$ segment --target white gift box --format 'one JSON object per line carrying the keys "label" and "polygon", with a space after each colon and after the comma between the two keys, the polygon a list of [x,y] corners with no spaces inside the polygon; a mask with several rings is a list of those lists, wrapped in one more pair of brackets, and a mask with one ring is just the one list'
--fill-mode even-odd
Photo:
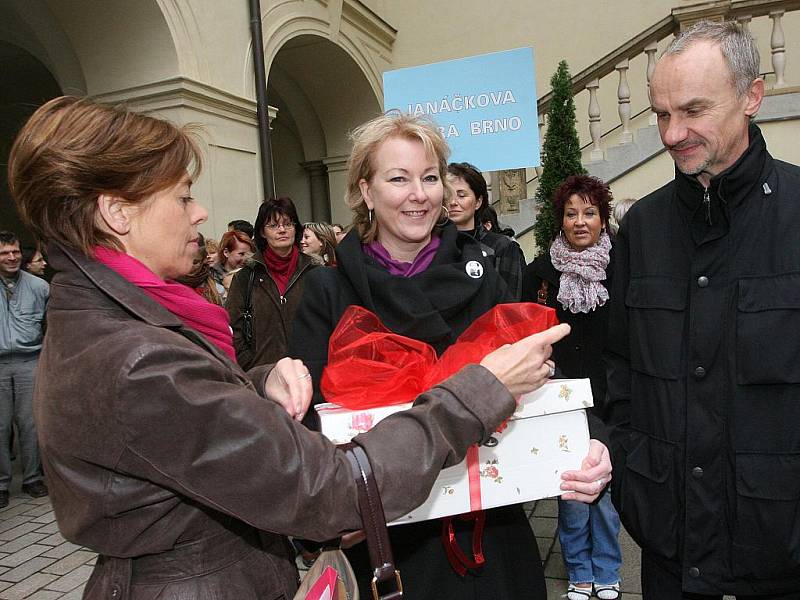
{"label": "white gift box", "polygon": [[[585,408],[593,406],[589,379],[551,380],[540,389],[522,396],[517,409],[502,432],[495,433],[489,443],[472,450],[464,461],[441,471],[427,500],[408,514],[394,521],[391,525],[419,521],[560,495],[561,473],[568,470],[578,470],[589,449],[589,433]],[[411,408],[411,403],[353,411],[331,404],[322,404],[315,407],[320,416],[322,433],[334,443],[341,444],[370,429],[381,420],[394,413]]]}

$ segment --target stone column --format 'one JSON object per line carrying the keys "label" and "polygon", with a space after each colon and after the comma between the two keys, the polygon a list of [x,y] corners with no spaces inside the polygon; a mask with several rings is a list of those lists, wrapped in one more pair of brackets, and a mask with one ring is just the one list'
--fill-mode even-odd
{"label": "stone column", "polygon": [[773,28],[771,38],[772,65],[776,76],[776,81],[773,87],[777,89],[787,86],[784,79],[785,65],[785,37],[782,25],[781,20],[785,12],[783,9],[769,12],[769,16],[773,21]]}
{"label": "stone column", "polygon": [[317,160],[301,163],[309,177],[310,189],[310,195],[311,217],[313,221],[331,223],[331,211],[329,189],[328,172],[327,167],[322,160]]}
{"label": "stone column", "polygon": [[601,126],[601,111],[599,103],[597,99],[597,91],[599,87],[599,79],[595,78],[585,86],[590,92],[590,98],[588,107],[589,127],[590,134],[592,141],[592,149],[590,155],[591,162],[604,160],[604,153],[601,146],[601,137],[602,133]]}
{"label": "stone column", "polygon": [[[647,56],[647,63],[646,74],[648,94],[648,100],[649,98],[650,81],[656,65],[656,59],[655,55],[658,48],[658,42],[653,42],[645,46],[644,51]],[[651,113],[648,122],[650,126],[657,126],[657,118],[655,113]]]}
{"label": "stone column", "polygon": [[527,197],[526,171],[524,169],[511,169],[498,172],[497,180],[499,185],[500,211],[503,213],[519,213],[519,202],[523,200]]}
{"label": "stone column", "polygon": [[352,214],[345,201],[348,156],[344,155],[338,156],[331,156],[323,158],[322,162],[325,166],[327,170],[330,204],[330,222],[339,223],[346,227],[352,222]]}

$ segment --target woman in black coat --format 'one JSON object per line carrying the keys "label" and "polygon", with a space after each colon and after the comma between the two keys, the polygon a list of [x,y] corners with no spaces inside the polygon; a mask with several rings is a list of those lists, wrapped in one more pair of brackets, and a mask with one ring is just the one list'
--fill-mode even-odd
{"label": "woman in black coat", "polygon": [[[356,131],[348,176],[348,201],[354,213],[354,227],[337,248],[338,269],[319,269],[310,275],[293,328],[290,354],[303,360],[312,374],[316,401],[322,401],[318,386],[328,358],[328,340],[349,304],[370,309],[393,332],[429,343],[440,355],[473,321],[495,305],[510,300],[506,286],[483,253],[480,244],[448,222],[443,206],[450,191],[445,185],[448,148],[437,129],[427,121],[405,115],[391,114],[376,118]],[[438,519],[389,528],[396,563],[401,573],[406,596],[418,600],[449,598],[470,599],[546,598],[546,587],[536,541],[521,505],[490,509],[477,518],[486,520],[482,546],[486,564],[471,569],[460,563],[452,567],[442,543],[443,520]],[[599,464],[593,469],[581,472],[585,482],[576,496],[589,501],[596,499],[596,479],[609,477],[605,447],[597,448]],[[361,598],[369,598],[371,574],[365,544],[358,544],[347,550],[361,587]],[[458,543],[470,560],[475,558],[472,553],[475,520],[456,517],[444,523],[451,523]]]}
{"label": "woman in black coat", "polygon": [[[554,194],[554,204],[559,231],[548,253],[540,256],[526,268],[523,280],[523,300],[540,303],[556,309],[559,322],[571,324],[571,333],[554,346],[553,357],[562,376],[573,378],[590,378],[594,403],[593,413],[602,419],[607,385],[602,352],[607,334],[611,240],[608,233],[611,195],[608,187],[597,178],[581,175],[567,178]],[[610,494],[606,494],[592,506],[559,500],[559,535],[565,564],[569,577],[568,600],[588,600],[593,591],[601,600],[613,600],[619,597],[619,574],[621,555],[618,539],[620,527],[619,518],[610,500]]]}

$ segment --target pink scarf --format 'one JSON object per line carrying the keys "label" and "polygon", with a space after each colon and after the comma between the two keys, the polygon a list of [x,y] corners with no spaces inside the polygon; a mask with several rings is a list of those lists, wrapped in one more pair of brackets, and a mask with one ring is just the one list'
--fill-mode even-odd
{"label": "pink scarf", "polygon": [[179,318],[187,326],[199,332],[236,362],[236,357],[232,341],[232,334],[228,321],[228,314],[225,309],[209,302],[185,285],[172,281],[162,280],[138,260],[127,254],[100,246],[94,248],[95,259],[138,287],[147,295]]}

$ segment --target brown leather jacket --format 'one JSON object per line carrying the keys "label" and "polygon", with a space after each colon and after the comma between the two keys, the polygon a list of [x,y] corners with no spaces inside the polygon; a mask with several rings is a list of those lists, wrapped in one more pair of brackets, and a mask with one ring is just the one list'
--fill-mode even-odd
{"label": "brown leather jacket", "polygon": [[[41,356],[34,404],[44,466],[59,527],[65,538],[102,554],[84,593],[87,599],[213,598],[217,600],[291,599],[297,584],[297,573],[284,535],[323,540],[360,527],[355,486],[344,454],[322,437],[289,418],[281,407],[262,396],[268,366],[245,372],[178,318],[104,266],[52,245],[47,253],[57,273],[52,283],[47,334]],[[356,439],[370,455],[389,519],[398,517],[423,501],[440,469],[463,459],[468,445],[484,439],[514,410],[514,401],[504,387],[486,370],[474,364],[420,397],[413,409],[389,418]]]}
{"label": "brown leather jacket", "polygon": [[[238,363],[245,369],[275,362],[286,355],[291,332],[292,323],[303,293],[305,277],[310,271],[319,266],[310,256],[300,253],[295,271],[290,278],[283,296],[279,292],[276,284],[268,274],[266,266],[257,253],[234,277],[225,303],[234,335],[234,343]],[[242,331],[242,313],[245,307],[245,297],[250,275],[255,270],[252,294],[253,320],[253,336],[250,342],[245,341]]]}

